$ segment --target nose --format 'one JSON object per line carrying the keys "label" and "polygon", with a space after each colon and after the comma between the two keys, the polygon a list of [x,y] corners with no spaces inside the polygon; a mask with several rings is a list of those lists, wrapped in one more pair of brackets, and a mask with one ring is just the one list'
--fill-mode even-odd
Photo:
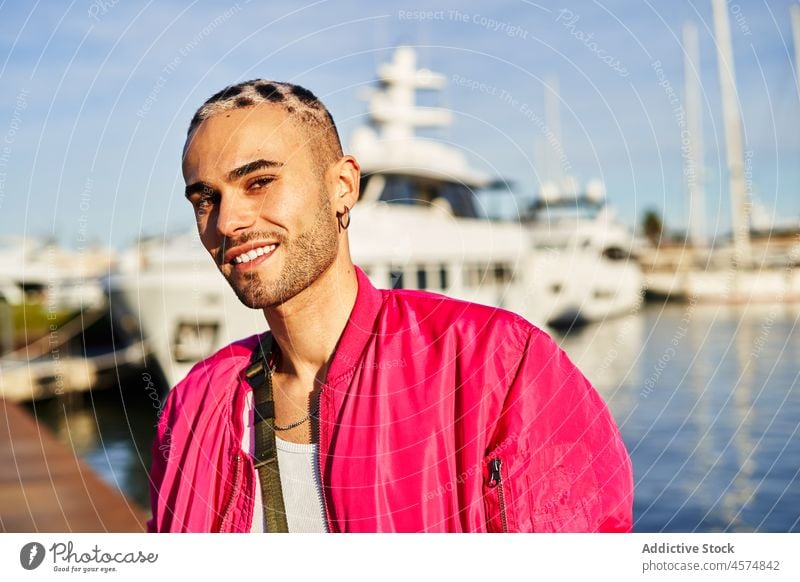
{"label": "nose", "polygon": [[255,221],[255,213],[247,201],[233,193],[222,194],[219,202],[216,220],[216,229],[218,234],[223,237],[232,237],[240,234],[252,226]]}

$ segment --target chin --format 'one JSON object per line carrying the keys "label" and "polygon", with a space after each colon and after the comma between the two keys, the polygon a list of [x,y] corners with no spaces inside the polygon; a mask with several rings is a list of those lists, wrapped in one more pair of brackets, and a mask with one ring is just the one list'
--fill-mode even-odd
{"label": "chin", "polygon": [[280,298],[275,297],[268,293],[263,288],[259,289],[251,286],[244,288],[231,284],[232,287],[237,297],[242,304],[251,309],[263,309],[277,305],[283,302]]}
{"label": "chin", "polygon": [[247,282],[238,281],[235,283],[229,280],[229,283],[242,304],[249,308],[261,310],[268,308],[278,307],[293,297],[298,294],[291,289],[284,288],[280,285],[265,285],[260,278],[256,277]]}

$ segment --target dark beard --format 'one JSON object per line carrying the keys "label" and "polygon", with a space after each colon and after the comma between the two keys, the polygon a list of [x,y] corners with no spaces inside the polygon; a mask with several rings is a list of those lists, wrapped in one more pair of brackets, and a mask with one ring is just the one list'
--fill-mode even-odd
{"label": "dark beard", "polygon": [[[336,222],[332,216],[330,201],[323,194],[314,224],[305,232],[290,240],[274,235],[266,236],[262,233],[254,233],[248,236],[248,240],[267,239],[279,240],[278,250],[284,253],[285,261],[278,280],[272,283],[264,282],[257,271],[228,276],[228,281],[241,302],[248,307],[254,309],[274,308],[288,301],[307,288],[323,274],[334,263],[338,250],[338,239]],[[239,240],[235,246],[249,241]]]}

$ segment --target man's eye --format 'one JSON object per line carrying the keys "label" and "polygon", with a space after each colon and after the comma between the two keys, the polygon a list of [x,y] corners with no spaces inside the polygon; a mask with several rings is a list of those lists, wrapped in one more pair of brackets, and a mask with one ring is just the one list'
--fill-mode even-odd
{"label": "man's eye", "polygon": [[216,197],[215,193],[203,193],[197,197],[194,203],[195,210],[199,213],[204,213],[208,211],[215,201]]}
{"label": "man's eye", "polygon": [[248,186],[248,189],[258,189],[263,188],[267,186],[275,180],[275,177],[262,177],[254,179]]}

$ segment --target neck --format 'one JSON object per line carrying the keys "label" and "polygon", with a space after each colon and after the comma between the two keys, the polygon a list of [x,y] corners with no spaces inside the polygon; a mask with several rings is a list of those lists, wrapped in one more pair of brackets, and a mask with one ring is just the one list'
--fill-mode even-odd
{"label": "neck", "polygon": [[333,354],[354,306],[358,289],[357,276],[352,262],[348,258],[336,258],[334,264],[306,289],[288,301],[274,308],[263,309],[272,334],[280,349],[281,356],[278,365],[278,371],[296,379],[309,387],[324,383]]}

